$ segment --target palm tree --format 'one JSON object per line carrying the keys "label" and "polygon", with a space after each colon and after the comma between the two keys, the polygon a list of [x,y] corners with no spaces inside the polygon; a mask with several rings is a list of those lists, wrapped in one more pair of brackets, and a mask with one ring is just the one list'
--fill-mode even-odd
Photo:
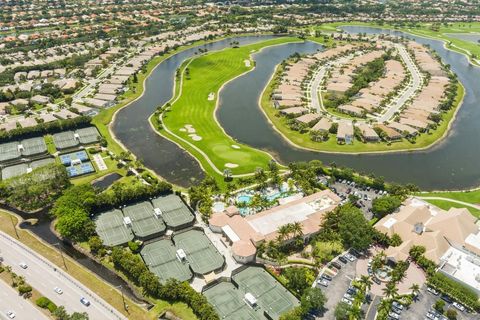
{"label": "palm tree", "polygon": [[357,304],[355,304],[350,308],[349,315],[349,319],[352,320],[357,320],[362,318],[362,311],[361,307]]}
{"label": "palm tree", "polygon": [[411,284],[413,285],[409,288],[412,292],[413,299],[416,300],[417,297],[420,292],[420,286],[417,284]]}
{"label": "palm tree", "polygon": [[386,319],[389,311],[391,307],[391,305],[390,301],[384,299],[383,298],[377,308],[377,319]]}
{"label": "palm tree", "polygon": [[368,292],[370,290],[373,283],[370,278],[370,276],[364,275],[362,275],[359,281],[359,283],[363,286],[364,286],[366,292]]}
{"label": "palm tree", "polygon": [[303,225],[299,222],[293,222],[295,223],[291,224],[291,230],[293,234],[294,237],[301,236],[303,235]]}
{"label": "palm tree", "polygon": [[287,238],[290,233],[289,223],[284,225],[280,226],[277,231],[278,235],[277,236],[277,240],[278,242],[282,242]]}
{"label": "palm tree", "polygon": [[393,283],[387,283],[386,287],[382,290],[384,293],[385,297],[389,298],[393,298],[397,296],[398,294],[398,289],[397,289],[395,284]]}
{"label": "palm tree", "polygon": [[230,169],[224,169],[223,174],[225,180],[230,180],[232,175],[232,173]]}

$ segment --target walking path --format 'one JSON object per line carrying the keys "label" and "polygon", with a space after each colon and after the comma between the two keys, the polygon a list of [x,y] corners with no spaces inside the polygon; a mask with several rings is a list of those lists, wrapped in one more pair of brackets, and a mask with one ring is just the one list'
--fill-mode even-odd
{"label": "walking path", "polygon": [[462,201],[449,198],[439,197],[432,197],[426,196],[428,197],[418,196],[418,198],[425,200],[437,200],[446,201],[459,204],[470,207],[475,209],[480,210],[480,205],[476,205],[471,203],[465,202]]}

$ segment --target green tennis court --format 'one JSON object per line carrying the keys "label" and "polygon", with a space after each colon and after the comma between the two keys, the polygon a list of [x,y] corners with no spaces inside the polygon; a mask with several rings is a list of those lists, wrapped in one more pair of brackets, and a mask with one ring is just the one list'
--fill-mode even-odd
{"label": "green tennis court", "polygon": [[0,162],[3,161],[7,161],[16,159],[20,157],[20,152],[18,148],[18,142],[14,141],[15,142],[9,142],[0,144]]}
{"label": "green tennis court", "polygon": [[214,307],[217,311],[221,319],[234,320],[261,320],[266,319],[263,315],[263,310],[260,308],[253,308],[246,304],[244,300],[244,293],[235,287],[232,283],[226,282],[222,282],[202,292],[203,294]]}
{"label": "green tennis court", "polygon": [[88,128],[84,128],[76,130],[77,135],[78,133],[79,139],[81,144],[90,144],[98,142],[99,140],[100,135],[96,127],[86,127]]}
{"label": "green tennis court", "polygon": [[123,209],[123,213],[125,217],[129,217],[131,219],[133,232],[136,236],[143,239],[150,238],[154,236],[164,234],[166,227],[161,217],[155,215],[152,205],[149,201],[145,201],[139,203],[127,206]]}
{"label": "green tennis court", "polygon": [[126,244],[134,238],[133,234],[131,230],[124,222],[122,212],[116,209],[99,214],[95,220],[96,227],[96,231],[99,236],[102,240],[104,245],[109,246],[114,246]]}
{"label": "green tennis court", "polygon": [[28,165],[24,163],[6,167],[1,170],[2,180],[4,180],[18,176],[27,173],[28,169]]}
{"label": "green tennis court", "polygon": [[249,267],[232,276],[232,281],[238,284],[239,289],[245,293],[250,292],[257,300],[258,306],[265,310],[273,319],[278,319],[281,314],[293,308],[298,305],[298,300],[284,287],[271,276],[268,272],[261,268],[257,267]]}
{"label": "green tennis court", "polygon": [[75,135],[73,131],[66,131],[54,134],[53,133],[53,137],[54,143],[57,149],[64,149],[73,147],[78,145],[79,141],[75,138]]}
{"label": "green tennis court", "polygon": [[43,137],[34,137],[36,138],[31,138],[22,140],[20,144],[24,147],[23,148],[22,154],[25,156],[29,156],[41,154],[47,152],[47,148]]}
{"label": "green tennis court", "polygon": [[173,278],[183,282],[192,279],[193,275],[188,266],[187,262],[181,262],[176,255],[176,249],[171,241],[167,240],[161,240],[145,245],[141,251],[141,255],[145,263],[150,270],[158,276],[161,282],[165,282],[168,278]]}
{"label": "green tennis court", "polygon": [[54,158],[50,157],[48,157],[46,158],[33,161],[30,164],[30,168],[31,166],[32,170],[55,162]]}
{"label": "green tennis court", "polygon": [[165,196],[156,198],[152,200],[153,206],[161,210],[161,215],[167,226],[175,230],[185,227],[194,223],[194,216],[189,209],[183,202],[179,196],[172,194]]}
{"label": "green tennis court", "polygon": [[204,275],[222,268],[225,261],[223,256],[221,255],[203,232],[195,230],[192,230],[174,235],[173,240],[177,249],[182,249],[185,251],[188,262],[194,273]]}

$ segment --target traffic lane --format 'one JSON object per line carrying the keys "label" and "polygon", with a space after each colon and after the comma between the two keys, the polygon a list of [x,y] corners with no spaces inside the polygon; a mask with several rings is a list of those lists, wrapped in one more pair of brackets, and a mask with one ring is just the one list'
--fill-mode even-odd
{"label": "traffic lane", "polygon": [[19,295],[17,291],[7,284],[4,281],[0,280],[0,319],[9,319],[6,314],[9,311],[13,311],[15,314],[15,319],[24,320],[44,320],[42,319],[48,320],[49,318],[45,315],[33,305],[30,301],[25,299]]}
{"label": "traffic lane", "polygon": [[[51,300],[58,305],[62,305],[70,312],[87,312],[91,320],[100,319],[120,319],[113,311],[113,307],[109,306],[106,302],[95,301],[98,297],[94,298],[93,293],[75,280],[69,277],[62,272],[59,267],[56,267],[56,272],[53,266],[47,264],[36,256],[20,248],[14,243],[0,236],[0,243],[2,243],[2,253],[6,264],[12,266],[12,270],[18,274],[24,276],[26,281]],[[86,308],[80,301],[80,297],[86,297],[92,304]],[[57,286],[64,290],[62,295],[55,293],[53,288]],[[18,265],[23,262],[27,264],[29,268],[23,269]],[[106,305],[102,307],[101,303]]]}

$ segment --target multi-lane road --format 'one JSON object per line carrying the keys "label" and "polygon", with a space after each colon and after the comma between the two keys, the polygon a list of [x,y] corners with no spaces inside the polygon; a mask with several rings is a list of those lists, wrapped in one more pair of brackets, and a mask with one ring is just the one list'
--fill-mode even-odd
{"label": "multi-lane road", "polygon": [[[11,266],[13,271],[19,275],[23,276],[28,283],[42,294],[51,300],[58,306],[64,306],[69,313],[78,312],[86,312],[91,320],[114,320],[127,319],[122,314],[89,289],[58,267],[18,241],[4,233],[0,231],[0,255],[4,260],[4,264]],[[84,297],[92,303],[87,307],[80,302],[81,297]],[[61,288],[63,293],[59,294],[54,291],[55,286]],[[24,269],[20,267],[19,263],[25,263],[28,267]],[[15,319],[37,319],[35,318],[21,318],[19,313]],[[5,316],[5,310],[1,311]]]}
{"label": "multi-lane road", "polygon": [[15,314],[15,319],[24,320],[45,320],[50,319],[41,312],[29,301],[20,296],[16,290],[3,281],[0,280],[0,320],[6,320],[11,318],[7,316],[7,312],[11,311]]}

